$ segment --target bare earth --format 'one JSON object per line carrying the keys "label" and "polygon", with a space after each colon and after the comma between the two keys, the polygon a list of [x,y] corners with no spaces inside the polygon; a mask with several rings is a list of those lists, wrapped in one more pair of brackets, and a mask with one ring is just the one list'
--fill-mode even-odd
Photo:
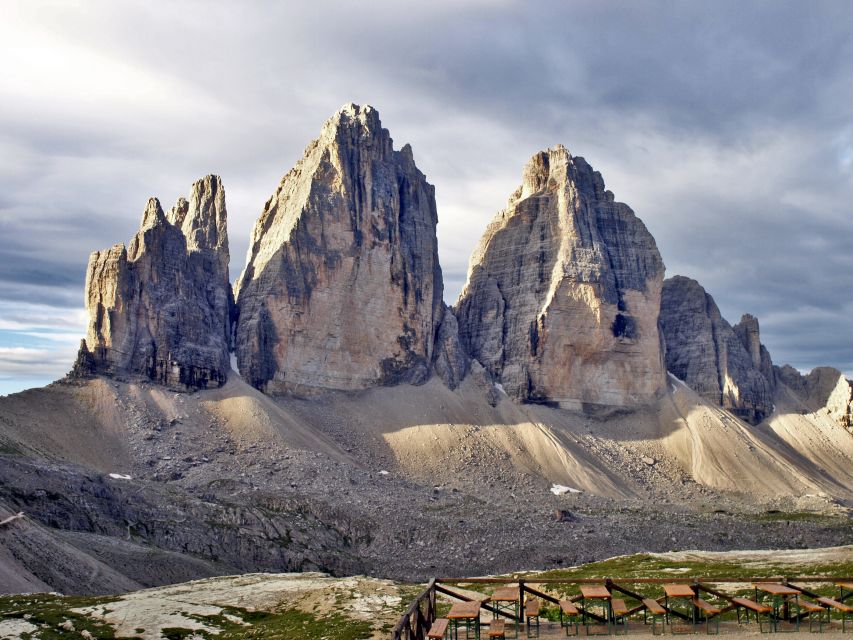
{"label": "bare earth", "polygon": [[[223,389],[184,394],[148,384],[95,379],[79,384],[57,384],[0,399],[0,521],[23,511],[24,516],[0,526],[0,593],[46,589],[81,594],[113,593],[213,576],[261,571],[314,571],[415,581],[438,575],[477,575],[566,566],[626,553],[691,548],[711,550],[822,547],[853,543],[853,435],[827,416],[807,412],[781,389],[774,414],[756,428],[705,402],[674,378],[660,402],[646,410],[595,417],[539,405],[519,405],[502,396],[493,408],[484,385],[471,375],[453,392],[438,382],[301,398],[269,398],[232,375]],[[555,484],[580,490],[557,496],[548,491]]]}

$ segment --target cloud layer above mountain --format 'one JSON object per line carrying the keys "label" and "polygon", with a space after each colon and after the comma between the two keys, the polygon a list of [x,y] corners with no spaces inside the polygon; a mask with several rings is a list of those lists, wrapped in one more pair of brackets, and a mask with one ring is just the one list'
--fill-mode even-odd
{"label": "cloud layer above mountain", "polygon": [[85,264],[90,251],[127,241],[137,226],[148,195],[157,195],[168,207],[197,178],[210,172],[222,175],[228,197],[233,276],[241,270],[252,224],[279,180],[331,113],[348,101],[375,105],[398,146],[410,141],[419,166],[436,186],[440,220],[439,239],[448,299],[456,296],[464,280],[468,257],[485,225],[519,183],[522,165],[535,151],[561,142],[601,171],[617,198],[630,204],[656,237],[670,275],[678,273],[699,279],[733,323],[746,311],[757,315],[773,359],[804,369],[829,363],[853,375],[853,251],[853,82],[853,8],[842,2],[699,2],[559,1],[536,3],[493,1],[256,3],[53,2],[9,0],[0,11],[0,394],[62,376],[85,326],[81,311]]}

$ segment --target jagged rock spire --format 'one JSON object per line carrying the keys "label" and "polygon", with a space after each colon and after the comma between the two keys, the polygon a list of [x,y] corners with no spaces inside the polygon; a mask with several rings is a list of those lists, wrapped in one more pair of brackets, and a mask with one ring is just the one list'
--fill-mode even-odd
{"label": "jagged rock spire", "polygon": [[650,403],[666,385],[657,321],[664,266],[652,236],[627,205],[616,202],[599,175],[582,158],[572,157],[563,146],[536,153],[524,168],[522,185],[511,195],[507,208],[495,216],[471,258],[467,282],[455,309],[465,347],[515,399],[532,402],[553,402],[570,408],[625,407]]}
{"label": "jagged rock spire", "polygon": [[270,393],[299,392],[321,389],[358,389],[399,382],[422,382],[429,376],[436,330],[443,317],[442,282],[436,243],[437,219],[434,190],[416,166],[409,145],[395,152],[388,130],[382,128],[378,113],[371,106],[346,105],[323,125],[320,137],[309,144],[302,159],[286,174],[265,207],[253,231],[247,265],[236,286],[239,316],[236,332],[236,352],[241,374],[253,385]]}
{"label": "jagged rock spire", "polygon": [[156,197],[149,199],[138,231],[127,248],[120,244],[90,256],[86,280],[86,304],[89,315],[88,331],[72,375],[104,374],[123,377],[141,376],[174,388],[189,389],[218,386],[226,380],[229,364],[228,350],[233,302],[228,275],[227,215],[222,184],[218,176],[208,176],[193,184],[189,201],[181,199],[166,217]]}
{"label": "jagged rock spire", "polygon": [[702,396],[752,423],[758,423],[773,411],[773,390],[775,377],[769,354],[760,342],[758,320],[748,314],[733,328],[722,316],[714,300],[697,281],[681,276],[676,276],[664,282],[661,306],[661,325],[665,340],[667,369]]}

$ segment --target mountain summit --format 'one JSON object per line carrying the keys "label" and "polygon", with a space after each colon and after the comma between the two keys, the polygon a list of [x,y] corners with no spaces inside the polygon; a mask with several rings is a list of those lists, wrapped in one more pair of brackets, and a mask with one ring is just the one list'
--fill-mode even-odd
{"label": "mountain summit", "polygon": [[437,218],[434,189],[415,165],[410,145],[396,151],[374,108],[348,104],[326,122],[319,137],[308,146],[302,159],[286,174],[265,207],[252,233],[248,262],[236,286],[239,318],[236,330],[236,352],[241,374],[254,386],[271,394],[318,389],[358,389],[401,382],[420,383],[429,378],[436,330],[444,315],[442,276],[438,258],[436,234]]}
{"label": "mountain summit", "polygon": [[572,157],[562,145],[534,155],[524,169],[522,185],[511,195],[508,206],[492,220],[471,258],[467,282],[456,306],[462,341],[469,351],[515,399],[534,402],[555,402],[567,408],[626,407],[650,403],[665,386],[665,373],[658,330],[658,315],[664,266],[652,236],[627,205],[616,202],[600,176],[582,157]]}
{"label": "mountain summit", "polygon": [[216,387],[225,382],[229,368],[228,346],[233,302],[228,273],[229,253],[224,189],[218,176],[209,175],[192,185],[189,200],[181,198],[167,216],[156,198],[149,198],[139,230],[127,248],[122,244],[91,255],[88,263],[85,295],[89,318],[87,335],[81,346],[74,372],[78,374],[103,373],[119,377],[140,376],[179,389]]}

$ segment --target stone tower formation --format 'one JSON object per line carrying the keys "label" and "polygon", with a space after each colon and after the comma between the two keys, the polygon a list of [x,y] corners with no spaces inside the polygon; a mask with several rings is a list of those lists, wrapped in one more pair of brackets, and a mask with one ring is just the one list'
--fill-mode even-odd
{"label": "stone tower formation", "polygon": [[208,388],[224,384],[229,370],[229,342],[233,301],[228,273],[229,254],[224,190],[219,176],[208,176],[194,183],[188,200],[181,198],[166,215],[155,197],[148,201],[139,230],[127,248],[121,244],[91,255],[87,269],[85,295],[89,319],[87,335],[82,343],[74,371],[79,374],[100,373],[118,377],[139,376],[176,388]]}
{"label": "stone tower formation", "polygon": [[507,207],[492,220],[471,259],[467,283],[456,306],[462,343],[511,396],[522,401],[556,403],[567,408],[632,407],[651,403],[666,385],[658,328],[658,314],[664,266],[651,234],[626,204],[616,202],[599,175],[581,158],[573,158],[563,146],[533,155],[524,170],[522,184],[511,196]]}
{"label": "stone tower formation", "polygon": [[300,392],[318,389],[359,389],[400,382],[422,383],[429,377],[435,333],[444,313],[442,276],[436,238],[437,217],[434,190],[416,166],[409,144],[395,152],[388,131],[382,128],[376,109],[348,104],[324,124],[320,137],[309,145],[302,159],[283,179],[267,203],[253,231],[248,263],[236,286],[239,315],[236,332],[236,352],[240,370],[252,385],[269,393]]}
{"label": "stone tower formation", "polygon": [[679,276],[664,281],[664,266],[653,237],[628,206],[617,201],[588,163],[559,146],[535,154],[523,170],[522,184],[488,226],[470,260],[467,282],[454,308],[445,307],[436,236],[437,218],[434,188],[418,168],[409,144],[396,151],[374,108],[348,104],[331,117],[269,198],[253,230],[247,263],[232,291],[228,275],[229,258],[225,193],[219,177],[205,176],[166,214],[154,197],[146,205],[140,229],[130,243],[92,254],[87,270],[85,298],[90,322],[71,376],[105,375],[128,379],[146,379],[177,389],[194,390],[225,384],[234,354],[242,378],[265,393],[306,395],[333,390],[354,391],[398,383],[423,384],[434,374],[454,390],[474,365],[513,400],[592,412],[654,404],[667,390],[667,369],[709,400],[756,424],[771,413],[777,384],[795,391],[807,406],[823,407],[829,397],[837,417],[849,416],[850,386],[836,370],[822,368],[805,377],[790,367],[776,368],[760,340],[758,320],[747,314],[732,328],[699,283]]}

